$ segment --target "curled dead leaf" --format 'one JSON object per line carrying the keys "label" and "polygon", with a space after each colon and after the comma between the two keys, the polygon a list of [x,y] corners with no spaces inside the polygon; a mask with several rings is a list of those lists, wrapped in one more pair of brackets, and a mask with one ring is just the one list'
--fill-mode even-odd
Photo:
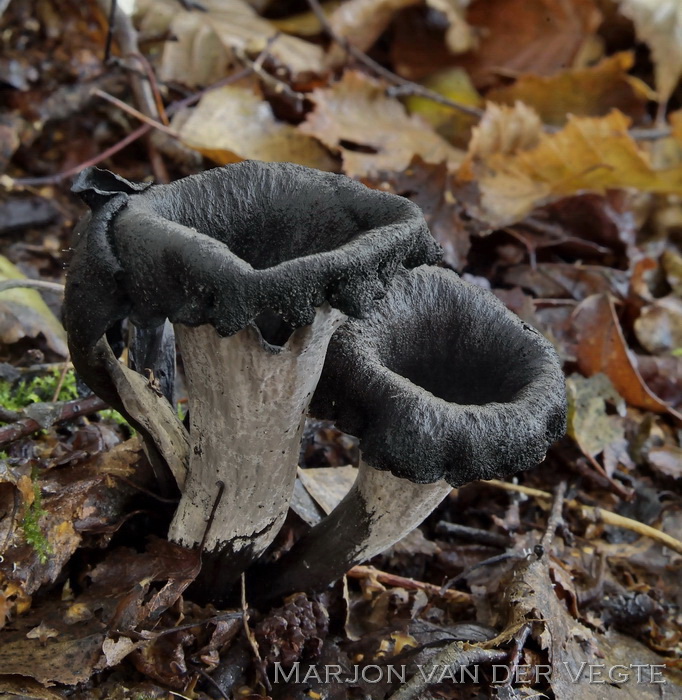
{"label": "curled dead leaf", "polygon": [[606,294],[597,294],[587,298],[575,309],[574,322],[578,340],[576,351],[578,365],[582,373],[589,377],[601,372],[608,376],[618,392],[630,405],[659,413],[667,412],[682,421],[682,415],[655,395],[644,382],[632,359],[620,326],[611,297]]}

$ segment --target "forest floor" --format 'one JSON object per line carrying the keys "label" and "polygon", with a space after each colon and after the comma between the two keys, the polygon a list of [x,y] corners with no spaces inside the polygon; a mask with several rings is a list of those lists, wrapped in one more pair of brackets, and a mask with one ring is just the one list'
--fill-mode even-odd
{"label": "forest floor", "polygon": [[[682,12],[676,0],[516,0],[350,0],[343,2],[240,0],[138,0],[134,22],[121,17],[110,33],[108,4],[91,0],[0,0],[0,282],[29,278],[57,286],[0,291],[0,697],[89,699],[196,698],[352,699],[357,698],[682,698],[682,197]],[[59,308],[74,226],[87,209],[69,189],[73,177],[89,164],[108,168],[130,180],[167,182],[208,168],[246,159],[288,161],[344,174],[417,202],[445,253],[444,264],[489,290],[552,341],[564,365],[569,401],[568,433],[536,468],[503,482],[475,482],[455,490],[419,529],[321,595],[306,590],[268,609],[251,606],[247,587],[227,610],[194,603],[190,585],[197,572],[195,558],[164,539],[176,502],[161,498],[139,440],[122,417],[79,387],[70,362]],[[328,424],[307,422],[297,489],[327,512],[358,463],[358,443]],[[276,557],[307,529],[305,504],[296,500],[268,557]]]}

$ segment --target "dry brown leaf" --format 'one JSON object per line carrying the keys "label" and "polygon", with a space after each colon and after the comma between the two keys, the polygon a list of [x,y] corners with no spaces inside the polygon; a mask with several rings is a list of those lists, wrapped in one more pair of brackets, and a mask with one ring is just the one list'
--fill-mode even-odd
{"label": "dry brown leaf", "polygon": [[682,348],[682,301],[676,295],[670,295],[656,300],[651,304],[643,308],[639,317],[634,324],[635,333],[640,344],[649,352],[653,354],[666,354],[676,350]]}
{"label": "dry brown leaf", "polygon": [[650,97],[642,83],[627,74],[634,64],[634,54],[630,52],[621,52],[604,59],[595,66],[564,71],[549,77],[530,75],[523,75],[512,85],[491,90],[485,97],[494,102],[511,105],[518,100],[530,106],[537,111],[544,123],[563,126],[569,113],[578,116],[601,116],[616,108],[633,117],[640,116],[643,112],[646,102]]}
{"label": "dry brown leaf", "polygon": [[551,75],[558,71],[571,67],[574,59],[590,36],[598,29],[601,16],[592,0],[489,0],[479,1],[472,4],[467,15],[467,21],[482,36],[477,50],[462,57],[457,63],[469,71],[475,84],[478,88],[491,86],[497,82],[499,74],[518,75],[528,73],[539,75]]}
{"label": "dry brown leaf", "polygon": [[585,191],[604,193],[609,189],[635,188],[645,192],[670,193],[682,193],[682,166],[663,170],[655,170],[649,158],[628,133],[629,120],[621,113],[615,110],[603,118],[571,117],[564,129],[554,134],[541,133],[536,147],[511,154],[503,152],[489,154],[485,161],[471,169],[465,165],[459,172],[462,180],[478,180],[484,217],[494,226],[503,226],[520,220],[534,208],[553,200]]}
{"label": "dry brown leaf", "polygon": [[[166,81],[172,80],[191,86],[208,84],[225,76],[227,67],[234,55],[234,49],[256,53],[260,52],[277,33],[276,27],[258,15],[249,4],[240,0],[201,0],[206,11],[185,11],[176,0],[138,0],[137,12],[141,29],[145,34],[158,35],[169,32],[174,39],[164,44],[160,73],[161,78]],[[269,48],[270,55],[295,75],[321,71],[324,52],[320,47],[292,36],[280,35]]]}
{"label": "dry brown leaf", "polygon": [[[329,18],[329,22],[336,35],[347,39],[360,50],[365,51],[371,47],[388,26],[396,12],[406,7],[419,4],[420,0],[350,0],[337,7]],[[341,63],[346,60],[346,52],[341,47],[335,57]]]}
{"label": "dry brown leaf", "polygon": [[357,475],[357,469],[351,466],[344,467],[328,467],[298,470],[298,476],[306,490],[327,515],[337,506],[350,489],[354,482]]}
{"label": "dry brown leaf", "polygon": [[317,140],[301,132],[291,125],[277,120],[270,105],[250,89],[239,86],[227,86],[208,92],[179,128],[180,136],[184,144],[198,151],[221,165],[248,159],[276,162],[291,162],[332,172],[337,169],[335,161]]}
{"label": "dry brown leaf", "polygon": [[656,84],[661,102],[668,101],[682,74],[682,4],[677,0],[619,0],[622,13],[633,21],[638,38],[650,47],[655,66]]}
{"label": "dry brown leaf", "polygon": [[[491,156],[504,155],[509,156],[518,151],[534,148],[538,143],[543,128],[539,117],[534,109],[518,101],[512,106],[507,106],[488,103],[479,124],[473,129],[472,136],[468,149],[466,162],[478,160],[484,161]],[[462,170],[467,167],[464,163]]]}
{"label": "dry brown leaf", "polygon": [[458,164],[462,158],[462,153],[436,134],[430,126],[417,116],[409,116],[399,100],[386,96],[383,84],[356,71],[346,71],[342,79],[331,87],[317,89],[310,95],[315,107],[300,128],[301,132],[314,136],[327,146],[341,152],[343,160],[343,170],[348,176],[371,177],[381,171],[393,171],[400,172],[407,168],[415,155],[419,155],[425,162]]}
{"label": "dry brown leaf", "polygon": [[597,294],[587,298],[577,307],[574,317],[578,343],[576,350],[578,365],[581,372],[589,377],[601,372],[608,376],[618,392],[630,405],[659,413],[667,412],[682,420],[682,415],[655,395],[645,384],[628,350],[611,298],[606,294]]}

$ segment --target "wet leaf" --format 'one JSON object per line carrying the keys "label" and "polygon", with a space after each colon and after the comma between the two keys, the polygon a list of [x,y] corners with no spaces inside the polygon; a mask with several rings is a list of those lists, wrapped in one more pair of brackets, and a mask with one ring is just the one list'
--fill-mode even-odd
{"label": "wet leaf", "polygon": [[601,372],[608,376],[620,395],[631,405],[659,413],[668,412],[682,420],[682,415],[658,398],[645,384],[635,365],[628,349],[610,297],[604,293],[586,298],[575,311],[575,326],[578,337],[577,353],[578,367],[588,377]]}
{"label": "wet leaf", "polygon": [[661,101],[668,101],[682,74],[682,43],[680,39],[682,35],[682,7],[677,0],[619,0],[621,12],[633,21],[638,38],[650,47],[655,66],[656,82]]}
{"label": "wet leaf", "polygon": [[238,162],[245,159],[252,159],[273,162],[293,162],[310,167],[332,171],[338,169],[335,161],[317,140],[302,133],[292,125],[277,120],[274,116],[271,106],[249,88],[234,86],[227,86],[207,93],[179,128],[180,137],[185,144],[220,164]]}
{"label": "wet leaf", "polygon": [[564,125],[568,114],[579,116],[603,116],[615,108],[634,118],[642,115],[647,100],[651,98],[642,83],[629,76],[628,72],[634,65],[634,54],[630,52],[621,52],[605,58],[595,66],[564,71],[551,76],[523,75],[510,86],[493,89],[485,97],[494,102],[510,105],[520,101],[533,108],[545,124]]}
{"label": "wet leaf", "polygon": [[[63,357],[67,357],[66,334],[61,324],[50,310],[40,295],[35,289],[17,288],[0,292],[0,343],[9,344],[15,343],[25,338],[35,338],[42,334],[51,350]],[[0,281],[15,279],[24,279],[24,275],[5,256],[0,256]]]}
{"label": "wet leaf", "polygon": [[316,107],[299,129],[303,132],[316,137],[329,148],[340,152],[343,160],[343,170],[347,175],[359,177],[370,177],[382,171],[402,171],[406,169],[415,155],[419,155],[425,162],[432,163],[448,162],[454,164],[460,162],[462,154],[434,132],[428,125],[415,115],[408,116],[404,107],[397,99],[386,96],[383,84],[356,71],[346,71],[342,79],[331,87],[315,89],[310,96]]}

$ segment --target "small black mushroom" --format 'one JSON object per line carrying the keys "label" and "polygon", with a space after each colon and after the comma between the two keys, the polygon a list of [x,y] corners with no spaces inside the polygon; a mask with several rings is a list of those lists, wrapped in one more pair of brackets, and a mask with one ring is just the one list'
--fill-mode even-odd
{"label": "small black mushroom", "polygon": [[278,563],[270,579],[277,581],[271,595],[326,586],[354,565],[383,551],[422,522],[454,486],[480,479],[500,478],[541,463],[549,446],[564,433],[566,416],[565,386],[558,357],[548,340],[505,308],[493,294],[461,280],[455,273],[439,268],[423,267],[396,276],[388,294],[365,318],[350,320],[333,335],[311,409],[316,416],[335,419],[340,429],[359,437],[362,457],[356,482],[343,501]]}
{"label": "small black mushroom", "polygon": [[[124,411],[142,431],[149,446],[169,464],[183,493],[168,536],[189,548],[204,544],[203,580],[209,591],[222,591],[271,542],[283,522],[293,488],[303,420],[320,373],[330,336],[345,317],[368,313],[398,270],[437,260],[440,254],[419,209],[406,199],[370,189],[343,176],[316,171],[293,164],[246,162],[215,169],[162,186],[136,185],[108,172],[90,168],[80,175],[73,188],[91,206],[91,215],[80,225],[67,280],[64,317],[74,366],[94,391]],[[156,346],[166,318],[175,325],[188,382],[190,418],[188,445],[173,415],[145,394],[144,381],[113,358],[104,336],[124,317],[153,338],[144,344],[145,352]]]}

